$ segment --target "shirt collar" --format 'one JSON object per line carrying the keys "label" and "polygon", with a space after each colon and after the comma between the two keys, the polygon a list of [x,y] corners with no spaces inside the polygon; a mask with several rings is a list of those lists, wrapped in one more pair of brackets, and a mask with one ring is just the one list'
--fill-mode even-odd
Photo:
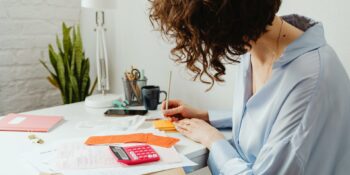
{"label": "shirt collar", "polygon": [[274,63],[273,68],[284,66],[297,58],[302,55],[313,50],[317,49],[326,44],[326,41],[324,35],[324,31],[323,26],[321,23],[315,22],[308,18],[296,15],[289,15],[291,16],[283,17],[288,23],[289,21],[287,20],[293,20],[293,22],[289,22],[293,25],[301,29],[304,30],[298,26],[298,24],[294,25],[296,23],[298,23],[298,18],[302,21],[308,20],[310,28],[307,28],[301,36],[290,44],[288,46],[285,50],[281,57]]}
{"label": "shirt collar", "polygon": [[[298,38],[288,45],[281,57],[274,63],[273,68],[281,67],[289,63],[297,58],[302,55],[306,53],[319,48],[325,45],[326,41],[324,35],[324,29],[322,23],[316,22],[309,18],[303,16],[295,15],[289,15],[287,16],[283,16],[282,18],[289,23],[294,26],[304,31],[304,33]],[[250,63],[250,52],[241,56],[244,70],[249,71]]]}

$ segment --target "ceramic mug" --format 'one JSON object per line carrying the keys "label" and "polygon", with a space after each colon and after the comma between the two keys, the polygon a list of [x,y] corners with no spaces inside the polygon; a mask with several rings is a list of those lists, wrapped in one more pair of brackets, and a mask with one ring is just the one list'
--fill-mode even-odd
{"label": "ceramic mug", "polygon": [[[155,86],[149,85],[150,86],[145,86],[141,88],[142,95],[144,107],[148,110],[156,110],[158,105],[162,103],[166,98],[167,100],[167,92],[165,91],[160,90],[159,86]],[[164,100],[160,101],[160,95],[162,92],[165,96]]]}

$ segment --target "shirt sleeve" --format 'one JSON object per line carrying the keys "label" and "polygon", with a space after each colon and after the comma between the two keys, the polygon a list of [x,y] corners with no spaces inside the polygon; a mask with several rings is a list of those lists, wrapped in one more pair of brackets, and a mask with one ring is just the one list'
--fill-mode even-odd
{"label": "shirt sleeve", "polygon": [[209,119],[210,124],[216,128],[228,128],[232,127],[232,111],[226,110],[219,111],[219,110],[210,110],[208,111]]}
{"label": "shirt sleeve", "polygon": [[[283,103],[279,113],[272,128],[267,140],[260,150],[254,162],[250,163],[243,159],[232,145],[227,140],[221,140],[216,142],[211,145],[210,154],[211,162],[214,162],[217,173],[212,173],[215,174],[231,175],[246,174],[250,175],[257,174],[288,174],[286,175],[302,174],[305,162],[300,157],[298,150],[303,150],[303,154],[309,155],[313,149],[307,149],[314,146],[316,142],[309,141],[305,136],[305,128],[312,127],[321,127],[319,126],[305,126],[303,120],[311,120],[317,116],[319,111],[311,107],[321,99],[315,97],[315,93],[316,80],[305,80],[295,86]],[[313,138],[317,138],[317,133],[309,133]]]}

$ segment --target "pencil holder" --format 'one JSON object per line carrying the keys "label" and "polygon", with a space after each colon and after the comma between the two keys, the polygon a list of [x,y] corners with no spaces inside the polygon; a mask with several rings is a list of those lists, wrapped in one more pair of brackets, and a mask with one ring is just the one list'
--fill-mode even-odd
{"label": "pencil holder", "polygon": [[141,106],[143,105],[143,101],[142,97],[141,90],[142,87],[147,85],[147,78],[145,77],[144,79],[140,80],[133,80],[131,81],[124,78],[122,78],[123,84],[124,89],[125,99],[128,100],[130,106]]}

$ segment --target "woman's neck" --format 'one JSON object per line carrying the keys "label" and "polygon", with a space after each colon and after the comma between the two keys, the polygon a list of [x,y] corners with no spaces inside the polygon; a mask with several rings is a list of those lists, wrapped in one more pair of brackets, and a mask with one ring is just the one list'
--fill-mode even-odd
{"label": "woman's neck", "polygon": [[303,31],[295,27],[284,21],[281,17],[276,16],[273,21],[272,25],[267,27],[267,32],[260,37],[256,42],[251,42],[252,47],[250,51],[252,58],[252,62],[255,62],[255,64],[266,65],[266,64],[270,65],[271,64],[282,55],[286,47],[292,42],[303,34]]}
{"label": "woman's neck", "polygon": [[302,35],[303,32],[297,28],[285,22],[279,17],[276,16],[273,21],[272,25],[267,28],[268,32],[264,34],[255,42],[250,43],[252,47],[250,51],[251,55],[252,77],[252,94],[255,94],[258,90],[262,88],[268,80],[272,74],[272,68],[274,63],[283,53],[285,49],[289,44]]}

